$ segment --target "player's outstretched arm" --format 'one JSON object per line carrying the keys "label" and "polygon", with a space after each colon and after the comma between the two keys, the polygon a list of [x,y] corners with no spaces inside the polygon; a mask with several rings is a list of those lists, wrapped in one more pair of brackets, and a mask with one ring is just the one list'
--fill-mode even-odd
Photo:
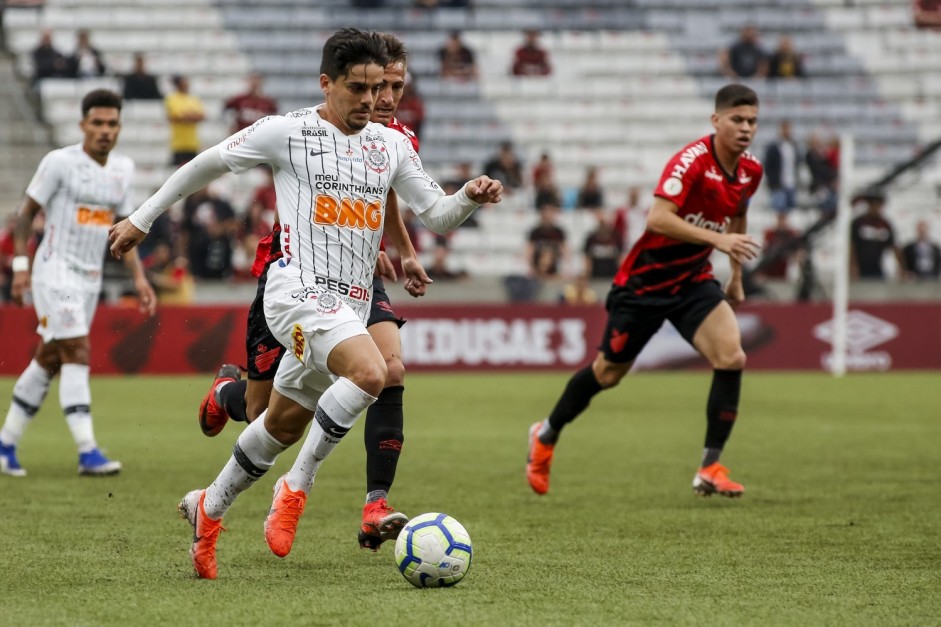
{"label": "player's outstretched arm", "polygon": [[113,257],[120,259],[123,254],[135,247],[142,241],[155,221],[168,207],[198,190],[228,171],[229,167],[222,160],[218,145],[208,149],[180,168],[167,180],[161,188],[128,218],[112,226],[109,232],[110,251]]}
{"label": "player's outstretched arm", "polygon": [[21,307],[24,303],[25,292],[30,288],[30,277],[28,250],[28,242],[35,217],[43,207],[27,194],[19,207],[13,234],[14,243],[13,274],[11,286],[11,295],[13,302]]}
{"label": "player's outstretched arm", "polygon": [[[385,231],[398,251],[401,259],[403,271],[405,275],[405,290],[414,297],[423,296],[426,292],[426,286],[432,282],[418,260],[416,251],[410,239],[400,212],[397,195],[394,191],[390,191],[387,196],[386,211]],[[394,270],[391,280],[395,280]]]}

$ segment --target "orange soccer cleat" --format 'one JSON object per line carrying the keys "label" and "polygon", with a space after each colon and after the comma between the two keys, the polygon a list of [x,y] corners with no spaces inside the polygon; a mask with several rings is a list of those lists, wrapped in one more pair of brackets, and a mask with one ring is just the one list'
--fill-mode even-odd
{"label": "orange soccer cleat", "polygon": [[210,389],[202,401],[199,410],[198,420],[202,431],[207,437],[214,437],[222,431],[229,418],[218,397],[218,391],[220,383],[237,381],[242,377],[238,366],[231,364],[224,364],[218,372]]}
{"label": "orange soccer cleat", "polygon": [[527,479],[534,492],[541,495],[546,494],[549,488],[549,473],[555,445],[546,445],[537,438],[543,422],[539,421],[531,426],[529,432],[529,445],[526,470]]}
{"label": "orange soccer cleat", "polygon": [[744,492],[744,486],[731,480],[728,476],[729,469],[716,462],[708,466],[699,469],[694,478],[692,486],[695,493],[704,496],[715,494],[728,497],[741,497]]}
{"label": "orange soccer cleat", "polygon": [[386,499],[382,498],[364,505],[362,522],[358,537],[360,548],[368,548],[375,552],[379,549],[382,543],[388,540],[395,540],[409,519],[406,515],[389,506]]}
{"label": "orange soccer cleat", "polygon": [[178,506],[178,510],[183,518],[187,520],[193,527],[193,543],[190,549],[190,554],[195,572],[199,578],[210,579],[217,579],[217,565],[215,555],[216,543],[220,534],[224,529],[221,519],[216,520],[209,517],[206,513],[204,508],[205,490],[195,490],[186,494]]}
{"label": "orange soccer cleat", "polygon": [[294,491],[289,488],[283,475],[276,483],[273,489],[274,499],[264,525],[266,543],[271,551],[279,557],[285,557],[291,551],[299,520],[304,510],[307,498],[307,494],[301,490]]}

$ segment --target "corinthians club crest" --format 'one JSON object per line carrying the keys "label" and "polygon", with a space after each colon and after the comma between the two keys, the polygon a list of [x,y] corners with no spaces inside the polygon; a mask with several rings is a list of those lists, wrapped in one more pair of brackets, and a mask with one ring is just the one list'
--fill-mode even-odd
{"label": "corinthians club crest", "polygon": [[317,301],[316,306],[317,310],[322,314],[334,314],[340,309],[341,303],[339,297],[333,293],[324,291],[319,293],[314,297]]}
{"label": "corinthians club crest", "polygon": [[364,157],[365,163],[370,170],[380,174],[386,171],[389,167],[389,159],[384,145],[380,146],[375,143],[368,145],[363,145]]}

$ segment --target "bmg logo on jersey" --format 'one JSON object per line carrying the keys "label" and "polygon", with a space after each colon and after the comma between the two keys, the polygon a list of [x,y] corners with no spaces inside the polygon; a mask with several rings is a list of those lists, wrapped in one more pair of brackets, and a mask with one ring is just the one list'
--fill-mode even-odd
{"label": "bmg logo on jersey", "polygon": [[101,226],[110,227],[114,222],[113,213],[110,209],[95,207],[91,207],[82,205],[78,207],[76,217],[78,224],[92,226]]}
{"label": "bmg logo on jersey", "polygon": [[325,195],[317,195],[314,200],[313,215],[313,222],[316,224],[351,228],[363,230],[368,229],[377,232],[382,226],[382,203],[379,199],[367,203],[364,199],[344,197],[340,199]]}

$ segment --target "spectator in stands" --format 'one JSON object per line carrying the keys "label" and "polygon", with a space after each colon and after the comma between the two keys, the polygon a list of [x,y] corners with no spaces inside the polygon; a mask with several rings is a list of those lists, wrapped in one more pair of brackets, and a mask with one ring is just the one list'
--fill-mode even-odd
{"label": "spectator in stands", "polygon": [[805,161],[810,174],[810,192],[814,197],[818,207],[823,213],[833,213],[836,209],[837,201],[838,169],[833,165],[832,153],[820,136],[812,133],[807,139],[807,151],[805,155]]}
{"label": "spectator in stands", "polygon": [[40,80],[46,78],[61,78],[70,76],[68,59],[53,46],[52,39],[52,32],[48,29],[42,29],[40,36],[40,43],[32,50],[32,57],[34,70],[33,79],[34,86]]}
{"label": "spectator in stands", "polygon": [[176,90],[165,97],[165,106],[170,128],[170,144],[173,165],[180,166],[191,160],[199,153],[200,147],[198,132],[198,125],[204,118],[204,111],[202,103],[199,98],[189,93],[189,81],[186,76],[176,75],[171,79]]}
{"label": "spectator in stands", "polygon": [[77,38],[75,50],[69,60],[69,75],[76,78],[83,78],[103,76],[106,72],[106,68],[102,60],[100,52],[90,44],[90,35],[88,31],[83,29],[77,32]]}
{"label": "spectator in stands", "polygon": [[484,164],[483,173],[491,178],[502,182],[506,193],[511,194],[523,186],[522,166],[514,151],[513,141],[503,141],[500,146],[498,153]]}
{"label": "spectator in stands", "polygon": [[13,272],[12,267],[12,260],[15,255],[14,238],[14,231],[17,220],[17,216],[16,212],[12,212],[7,215],[6,223],[3,229],[0,229],[0,303],[11,301],[11,292]]}
{"label": "spectator in stands", "polygon": [[869,189],[858,195],[853,204],[864,204],[864,212],[851,222],[851,242],[850,269],[852,278],[872,280],[880,280],[885,278],[883,267],[883,257],[886,252],[891,251],[895,256],[899,274],[904,272],[905,265],[900,249],[896,244],[894,228],[887,218],[882,214],[885,203],[885,193],[880,189]]}
{"label": "spectator in stands", "polygon": [[604,193],[599,180],[598,171],[595,166],[589,166],[586,170],[586,177],[584,183],[579,187],[576,205],[578,209],[600,209],[604,208]]}
{"label": "spectator in stands", "polygon": [[786,35],[780,37],[777,49],[770,56],[768,75],[771,78],[791,79],[804,77],[804,72],[802,56],[794,51],[792,39]]}
{"label": "spectator in stands", "polygon": [[797,193],[799,154],[797,145],[792,136],[790,121],[782,120],[779,125],[778,137],[767,146],[763,163],[767,182],[771,193],[771,204],[774,211],[779,214],[791,211],[797,204]]}
{"label": "spectator in stands", "polygon": [[598,299],[597,292],[593,289],[587,276],[583,273],[577,275],[572,281],[565,284],[559,296],[559,300],[561,304],[570,305],[593,305],[597,303]]}
{"label": "spectator in stands", "polygon": [[627,191],[627,196],[625,204],[615,209],[613,213],[612,227],[617,235],[618,239],[625,248],[630,244],[629,235],[629,223],[632,212],[643,210],[640,199],[641,195],[639,187],[635,185],[629,187]]}
{"label": "spectator in stands", "polygon": [[930,238],[930,227],[927,221],[921,219],[916,226],[916,239],[905,246],[902,251],[905,270],[912,276],[918,279],[938,279],[941,275],[941,247]]}
{"label": "spectator in stands", "polygon": [[539,30],[525,30],[524,35],[524,43],[515,52],[511,72],[514,76],[546,76],[551,74],[551,66],[547,52],[539,43]]}
{"label": "spectator in stands", "polygon": [[935,29],[941,29],[941,0],[913,0],[914,23],[917,27]]}
{"label": "spectator in stands", "polygon": [[138,52],[134,54],[134,63],[132,72],[124,76],[123,94],[124,100],[162,100],[163,96],[157,83],[156,77],[147,71],[145,59],[143,53]]}
{"label": "spectator in stands", "polygon": [[220,196],[215,185],[210,185],[188,197],[184,203],[182,227],[182,235],[186,242],[187,257],[193,277],[204,279],[222,279],[231,276],[233,269],[233,243],[238,228],[232,206]]}
{"label": "spectator in stands", "polygon": [[526,255],[530,265],[530,275],[537,279],[549,279],[558,277],[567,261],[568,257],[568,251],[565,232],[558,224],[559,207],[547,206],[540,210],[540,221],[530,232],[528,238]]}
{"label": "spectator in stands", "polygon": [[787,278],[789,268],[792,262],[797,261],[799,250],[796,241],[800,234],[788,224],[788,213],[777,213],[775,224],[763,232],[763,252],[766,257],[774,257],[773,261],[769,260],[760,271],[761,276],[772,279],[783,279]]}
{"label": "spectator in stands", "polygon": [[174,256],[170,245],[164,242],[155,245],[152,253],[144,264],[147,278],[153,287],[160,305],[187,305],[192,303],[195,289],[194,280],[188,269],[188,262],[185,257]]}
{"label": "spectator in stands", "polygon": [[596,228],[587,237],[583,249],[585,274],[592,279],[601,279],[611,281],[618,270],[624,249],[623,240],[619,239],[618,235],[614,229],[612,216],[598,211]]}
{"label": "spectator in stands", "polygon": [[539,209],[546,205],[561,206],[561,197],[558,186],[555,180],[554,171],[554,166],[548,153],[543,153],[532,172],[532,176],[534,188],[534,208]]}
{"label": "spectator in stands", "polygon": [[452,31],[445,43],[438,51],[440,63],[440,74],[442,78],[465,81],[474,80],[478,78],[474,52],[463,43],[460,31]]}
{"label": "spectator in stands", "polygon": [[411,129],[420,140],[425,114],[423,100],[418,92],[416,82],[411,73],[406,73],[405,82],[405,87],[400,101],[395,113],[395,117],[403,124]]}
{"label": "spectator in stands", "polygon": [[450,243],[448,235],[435,235],[435,247],[432,253],[432,261],[430,265],[426,270],[427,276],[433,280],[449,280],[462,279],[468,277],[467,272],[463,270],[457,271],[453,271],[448,267],[447,260],[450,254]]}
{"label": "spectator in stands", "polygon": [[758,42],[758,32],[755,26],[747,25],[740,31],[740,38],[727,49],[721,51],[719,57],[720,69],[723,75],[733,80],[744,78],[758,77],[759,78],[767,76],[768,72],[768,62],[766,54]]}
{"label": "spectator in stands", "polygon": [[247,77],[247,90],[243,93],[231,97],[224,103],[223,115],[231,118],[229,132],[233,134],[251,125],[261,118],[278,113],[278,103],[271,97],[264,94],[262,90],[263,78],[261,74],[253,72]]}

